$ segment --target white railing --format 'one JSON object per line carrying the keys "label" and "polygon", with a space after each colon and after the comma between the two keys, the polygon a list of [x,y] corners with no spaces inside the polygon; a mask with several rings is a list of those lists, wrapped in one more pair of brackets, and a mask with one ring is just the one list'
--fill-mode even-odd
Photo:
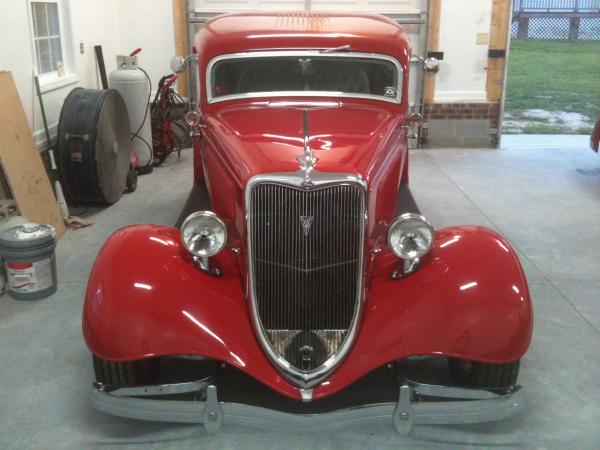
{"label": "white railing", "polygon": [[514,0],[514,4],[513,8],[515,13],[522,12],[579,12],[600,11],[600,0]]}

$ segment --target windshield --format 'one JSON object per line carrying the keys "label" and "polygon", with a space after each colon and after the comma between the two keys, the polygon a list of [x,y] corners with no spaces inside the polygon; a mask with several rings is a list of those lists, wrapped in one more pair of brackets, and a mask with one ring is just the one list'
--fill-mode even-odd
{"label": "windshield", "polygon": [[245,97],[272,96],[343,96],[372,98],[396,102],[401,101],[401,68],[397,61],[387,56],[363,54],[324,54],[316,52],[277,52],[221,56],[212,61],[208,68],[207,87],[209,102]]}

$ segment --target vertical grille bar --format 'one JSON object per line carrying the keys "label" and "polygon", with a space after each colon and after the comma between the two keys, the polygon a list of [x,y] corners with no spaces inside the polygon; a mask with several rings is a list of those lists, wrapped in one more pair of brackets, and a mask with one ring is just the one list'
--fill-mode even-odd
{"label": "vertical grille bar", "polygon": [[251,245],[250,263],[252,267],[255,300],[259,320],[274,350],[296,368],[307,372],[317,368],[338,351],[355,319],[359,305],[362,249],[364,191],[359,185],[339,184],[308,190],[272,183],[262,183],[254,186],[249,197],[248,213],[251,224],[249,238]]}

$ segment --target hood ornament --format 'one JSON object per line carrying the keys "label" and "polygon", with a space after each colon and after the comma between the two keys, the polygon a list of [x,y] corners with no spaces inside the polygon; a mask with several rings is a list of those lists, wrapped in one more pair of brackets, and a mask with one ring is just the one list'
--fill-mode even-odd
{"label": "hood ornament", "polygon": [[314,154],[310,145],[310,137],[308,127],[308,110],[304,108],[303,113],[304,146],[304,153],[295,159],[300,163],[300,170],[304,172],[304,177],[303,186],[308,187],[314,185],[310,177],[311,173],[315,170],[315,167],[319,160]]}

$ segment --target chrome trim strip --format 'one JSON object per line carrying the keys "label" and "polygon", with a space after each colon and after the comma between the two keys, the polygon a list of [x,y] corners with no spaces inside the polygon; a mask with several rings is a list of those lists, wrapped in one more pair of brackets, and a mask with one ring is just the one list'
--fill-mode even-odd
{"label": "chrome trim strip", "polygon": [[145,396],[156,396],[180,394],[201,391],[207,388],[213,381],[213,377],[209,377],[202,380],[188,382],[171,384],[153,385],[134,387],[117,387],[103,384],[98,382],[94,383],[94,387],[100,391],[110,393],[111,395],[132,397]]}
{"label": "chrome trim strip", "polygon": [[[121,396],[94,388],[91,397],[93,407],[99,411],[121,417],[158,422],[187,423],[204,424],[208,431],[215,433],[223,423],[229,425],[250,425],[284,433],[292,431],[311,433],[329,428],[362,423],[375,423],[384,421],[394,424],[398,434],[405,435],[409,433],[413,424],[424,424],[431,425],[480,423],[501,420],[519,413],[524,407],[524,401],[519,385],[498,395],[484,390],[461,389],[470,393],[459,393],[455,400],[447,401],[420,401],[419,392],[433,390],[443,398],[453,398],[451,388],[443,386],[427,387],[407,382],[400,387],[398,402],[367,405],[318,414],[294,414],[238,403],[218,402],[217,389],[213,384],[205,389],[207,401],[160,400]],[[474,400],[460,400],[465,398],[474,398]]]}
{"label": "chrome trim strip", "polygon": [[230,95],[213,98],[207,103],[212,104],[227,101],[244,99],[267,98],[313,97],[336,98],[349,98],[382,101],[395,104],[400,104],[400,102],[394,99],[381,96],[376,96],[365,94],[348,94],[336,91],[278,91],[274,92],[251,93]]}
{"label": "chrome trim strip", "polygon": [[[375,53],[351,52],[322,54],[322,50],[276,51],[262,51],[235,53],[216,56],[208,63],[205,75],[205,82],[207,101],[210,104],[225,101],[241,99],[246,99],[270,97],[329,97],[352,98],[366,99],[389,102],[399,104],[402,102],[403,79],[404,72],[401,65],[397,59],[387,55]],[[390,98],[382,96],[367,94],[356,94],[333,91],[287,91],[265,92],[238,94],[227,95],[213,98],[212,93],[212,71],[215,64],[224,60],[233,59],[275,57],[285,57],[288,56],[302,56],[328,58],[350,58],[377,59],[390,62],[395,65],[398,74],[397,93],[396,98]]]}
{"label": "chrome trim strip", "polygon": [[[302,389],[309,389],[315,387],[335,369],[347,355],[351,349],[357,334],[362,310],[364,294],[363,289],[365,241],[367,214],[367,185],[361,177],[348,174],[313,172],[310,185],[305,185],[305,171],[265,174],[256,175],[250,179],[246,188],[245,197],[248,251],[248,264],[249,270],[248,279],[252,320],[259,342],[269,358],[284,376]],[[301,190],[310,190],[322,188],[334,185],[358,185],[363,191],[363,199],[361,207],[361,215],[364,219],[361,225],[361,241],[358,246],[361,250],[358,270],[356,307],[348,333],[337,352],[318,368],[307,372],[301,371],[294,367],[276,352],[269,340],[260,320],[254,284],[254,266],[252,256],[252,229],[253,225],[248,212],[251,201],[252,190],[256,185],[265,184],[279,184]]]}

